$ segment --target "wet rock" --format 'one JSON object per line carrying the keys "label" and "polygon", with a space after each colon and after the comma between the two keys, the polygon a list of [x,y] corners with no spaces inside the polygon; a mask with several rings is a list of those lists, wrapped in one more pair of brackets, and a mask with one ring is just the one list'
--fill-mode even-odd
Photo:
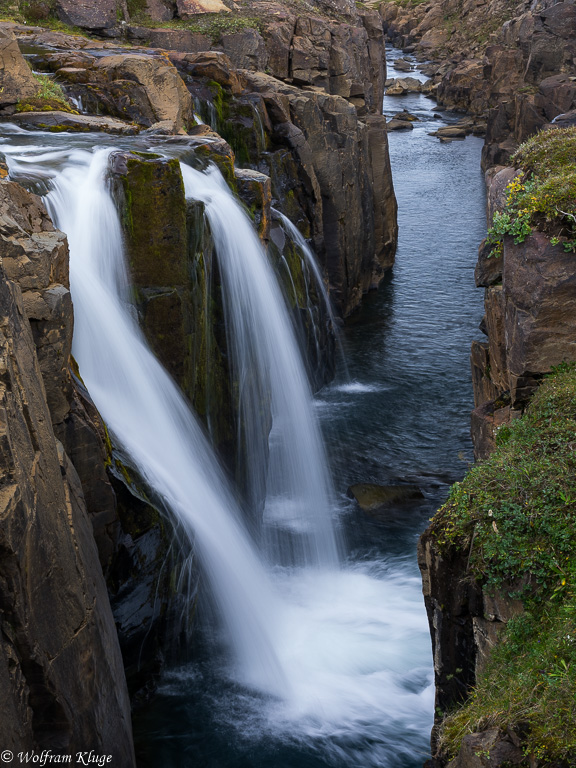
{"label": "wet rock", "polygon": [[83,115],[75,115],[59,111],[55,112],[28,112],[14,114],[9,118],[10,122],[14,122],[27,129],[54,132],[104,132],[112,134],[129,135],[134,135],[138,133],[138,128],[131,124],[111,118]]}
{"label": "wet rock", "polygon": [[258,228],[258,232],[261,239],[266,243],[270,238],[271,204],[272,200],[271,189],[271,180],[267,175],[248,169],[235,169],[235,176],[238,186],[238,192],[242,200],[247,206],[254,218],[254,222]]}
{"label": "wet rock", "polygon": [[0,28],[0,107],[16,104],[19,100],[34,97],[39,89],[39,85],[22,55],[12,31]]}
{"label": "wet rock", "polygon": [[374,484],[357,484],[349,487],[347,492],[349,496],[355,498],[362,510],[369,512],[374,512],[384,507],[398,504],[424,498],[423,494],[418,486],[410,485],[389,485],[385,486]]}

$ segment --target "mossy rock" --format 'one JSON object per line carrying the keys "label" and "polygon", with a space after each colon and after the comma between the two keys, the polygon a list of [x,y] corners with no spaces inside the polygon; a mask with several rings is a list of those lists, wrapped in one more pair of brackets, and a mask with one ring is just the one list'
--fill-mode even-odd
{"label": "mossy rock", "polygon": [[53,98],[45,98],[37,97],[19,101],[16,106],[16,111],[20,113],[25,112],[50,112],[55,111],[66,112],[72,114],[80,114],[68,102]]}

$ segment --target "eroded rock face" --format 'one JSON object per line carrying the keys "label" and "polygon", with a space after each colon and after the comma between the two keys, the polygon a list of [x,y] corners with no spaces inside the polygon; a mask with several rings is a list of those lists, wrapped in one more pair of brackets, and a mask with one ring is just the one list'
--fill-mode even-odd
{"label": "eroded rock face", "polygon": [[[488,338],[488,343],[473,342],[471,359],[476,407],[472,416],[472,435],[477,459],[486,458],[494,447],[494,435],[497,428],[522,412],[544,375],[563,361],[576,359],[576,341],[573,335],[572,319],[576,310],[576,277],[573,254],[565,252],[561,244],[552,245],[548,236],[536,230],[522,243],[516,245],[511,237],[505,237],[502,257],[491,257],[491,248],[485,244],[480,247],[476,275],[477,285],[485,288],[485,316],[482,326]],[[506,167],[487,175],[489,220],[504,201],[506,186],[518,172],[514,169]]]}
{"label": "eroded rock face", "polygon": [[[418,562],[422,577],[424,597],[432,641],[436,692],[435,709],[436,724],[449,711],[467,698],[478,676],[484,669],[499,635],[511,619],[523,612],[522,602],[509,597],[510,585],[504,585],[499,592],[490,591],[468,574],[469,549],[438,542],[442,537],[441,523],[433,522],[421,537],[418,546]],[[450,764],[451,768],[480,768],[523,764],[515,761],[524,754],[509,736],[504,736],[496,730],[465,737],[460,755]],[[478,756],[471,747],[485,746],[480,762],[473,762]],[[432,763],[439,768],[448,762],[440,754]],[[435,728],[432,733],[432,753],[437,751]]]}
{"label": "eroded rock face", "polygon": [[[228,118],[217,127],[234,144],[238,156],[240,149],[247,152],[244,161],[272,176],[273,196],[282,201],[281,207],[296,222],[303,219],[313,239],[314,249],[328,277],[331,293],[340,311],[347,315],[359,304],[364,293],[379,283],[386,269],[392,266],[396,240],[396,204],[389,167],[385,118],[369,115],[365,122],[359,122],[354,107],[345,99],[318,91],[303,91],[264,74],[243,71],[241,75],[248,90],[259,98],[239,116],[242,121],[249,119],[246,141]],[[254,112],[259,114],[260,126],[276,151],[271,155],[270,147],[251,144],[259,132]],[[194,67],[194,57],[187,56],[182,66]],[[297,177],[291,181],[286,176],[287,167]],[[289,164],[287,149],[296,163]],[[228,110],[236,109],[232,99]],[[348,179],[349,183],[342,185],[342,179]]]}
{"label": "eroded rock face", "polygon": [[[0,182],[0,224],[8,271],[21,286],[9,279],[3,267],[0,273],[0,370],[0,407],[2,411],[2,493],[0,559],[1,609],[0,672],[3,694],[0,703],[0,739],[13,751],[48,748],[65,753],[91,749],[111,756],[119,765],[134,766],[128,698],[118,641],[80,479],[61,442],[54,435],[52,419],[65,423],[70,411],[56,389],[69,396],[70,386],[64,362],[56,352],[66,355],[71,338],[71,316],[67,280],[67,251],[64,236],[54,230],[39,200],[11,182]],[[46,394],[52,392],[51,403],[49,411]]]}
{"label": "eroded rock face", "polygon": [[174,66],[164,58],[155,58],[148,56],[116,54],[99,59],[95,67],[112,80],[126,80],[138,83],[144,90],[157,123],[167,123],[167,132],[180,132],[193,122],[191,97]]}

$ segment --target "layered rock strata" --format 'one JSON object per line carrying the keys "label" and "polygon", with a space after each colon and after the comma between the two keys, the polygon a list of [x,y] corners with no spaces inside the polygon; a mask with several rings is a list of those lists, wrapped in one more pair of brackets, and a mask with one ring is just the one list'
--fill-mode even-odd
{"label": "layered rock strata", "polygon": [[[85,48],[60,52],[51,50],[34,56],[34,66],[54,73],[72,99],[88,114],[76,116],[50,112],[22,112],[11,116],[23,125],[52,130],[108,130],[116,132],[133,132],[145,129],[156,134],[188,133],[200,136],[208,128],[193,125],[192,103],[206,121],[228,141],[234,151],[234,163],[270,175],[274,204],[294,221],[305,235],[312,238],[313,247],[323,267],[334,302],[341,314],[347,315],[360,304],[363,293],[377,285],[393,263],[397,237],[396,206],[389,163],[385,120],[378,115],[366,114],[359,119],[353,100],[331,94],[320,87],[300,88],[263,73],[234,67],[226,54],[214,52],[161,54],[138,52],[105,56]],[[53,36],[35,33],[30,40],[41,45]]]}

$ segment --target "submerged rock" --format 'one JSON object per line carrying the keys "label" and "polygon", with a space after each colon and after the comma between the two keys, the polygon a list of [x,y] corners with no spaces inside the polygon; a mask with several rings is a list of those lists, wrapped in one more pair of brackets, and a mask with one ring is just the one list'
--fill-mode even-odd
{"label": "submerged rock", "polygon": [[373,512],[380,510],[384,507],[425,498],[419,487],[414,485],[389,485],[385,486],[374,484],[356,484],[349,487],[347,492],[350,497],[355,498],[359,505],[364,511]]}

